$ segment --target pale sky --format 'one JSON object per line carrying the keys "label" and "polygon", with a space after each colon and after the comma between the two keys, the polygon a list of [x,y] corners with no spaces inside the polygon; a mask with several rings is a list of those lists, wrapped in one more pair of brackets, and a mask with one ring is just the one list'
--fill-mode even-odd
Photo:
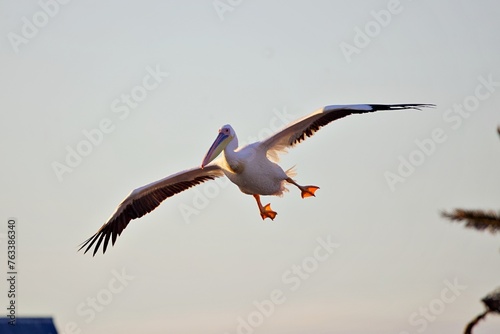
{"label": "pale sky", "polygon": [[[378,334],[457,333],[484,308],[479,300],[499,285],[499,236],[466,229],[441,218],[440,211],[458,208],[500,210],[500,141],[495,129],[500,123],[500,6],[497,1],[239,1],[68,1],[67,5],[49,0],[22,2],[0,0],[1,128],[0,259],[7,258],[7,219],[17,219],[17,316],[53,316],[59,333],[298,334],[321,333]],[[153,212],[129,224],[112,249],[95,257],[77,251],[77,246],[97,231],[132,189],[199,164],[221,126],[230,123],[243,143],[261,137],[326,105],[353,103],[436,103],[436,109],[379,113],[350,117],[332,123],[282,157],[283,169],[296,165],[298,183],[319,185],[316,198],[301,199],[295,187],[283,197],[264,197],[279,214],[274,221],[261,221],[255,201],[226,180],[206,184],[169,199]],[[489,316],[476,328],[479,334],[499,333],[500,317]],[[6,280],[0,280],[0,305],[5,314],[8,303]],[[7,264],[2,260],[1,268],[7,277]]]}

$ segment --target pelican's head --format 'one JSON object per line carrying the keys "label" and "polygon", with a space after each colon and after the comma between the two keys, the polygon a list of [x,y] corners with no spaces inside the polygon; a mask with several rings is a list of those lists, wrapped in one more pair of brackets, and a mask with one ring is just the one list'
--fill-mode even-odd
{"label": "pelican's head", "polygon": [[230,125],[225,125],[219,129],[219,133],[217,137],[206,154],[201,164],[201,168],[203,168],[217,157],[233,139],[235,137],[235,133],[233,129]]}

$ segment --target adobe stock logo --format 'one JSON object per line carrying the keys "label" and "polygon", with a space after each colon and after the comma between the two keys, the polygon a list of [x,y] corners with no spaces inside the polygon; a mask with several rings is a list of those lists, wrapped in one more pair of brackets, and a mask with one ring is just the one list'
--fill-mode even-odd
{"label": "adobe stock logo", "polygon": [[[76,306],[76,313],[79,317],[84,318],[84,322],[88,324],[96,319],[97,315],[103,312],[107,309],[109,310],[114,299],[125,290],[128,285],[135,279],[135,276],[128,275],[124,267],[121,271],[115,270],[111,270],[112,277],[108,279],[107,284],[101,289],[91,296],[89,296],[83,301]],[[80,324],[76,321],[69,321],[62,326],[62,334],[80,334],[84,332]]]}
{"label": "adobe stock logo", "polygon": [[232,12],[239,6],[240,6],[243,1],[244,0],[214,0],[212,4],[219,17],[220,20],[223,21],[225,20],[225,16],[227,12]]}
{"label": "adobe stock logo", "polygon": [[424,306],[419,307],[418,310],[410,314],[408,318],[408,324],[413,327],[411,330],[401,331],[398,333],[401,334],[422,333],[427,329],[432,322],[436,321],[438,317],[446,311],[447,306],[453,303],[462,295],[463,291],[467,289],[467,286],[459,283],[457,277],[452,282],[447,279],[442,282],[444,286],[441,290],[438,297],[431,300]]}
{"label": "adobe stock logo", "polygon": [[372,10],[370,13],[373,19],[369,21],[365,24],[362,30],[358,25],[354,29],[355,34],[351,44],[343,41],[339,45],[340,48],[344,56],[348,63],[352,63],[352,58],[354,54],[358,54],[370,44],[372,40],[380,35],[383,29],[387,27],[392,22],[393,16],[400,14],[404,9],[399,0],[390,0],[387,4],[386,9],[382,9],[378,11]]}
{"label": "adobe stock logo", "polygon": [[[283,272],[281,276],[281,281],[284,286],[287,286],[289,293],[297,291],[303,283],[307,280],[319,269],[320,265],[328,260],[331,256],[341,245],[333,241],[331,234],[324,237],[315,238],[317,243],[310,255],[303,258],[299,264],[294,264],[288,269]],[[234,332],[225,332],[225,334],[252,334],[260,327],[275,313],[279,305],[284,304],[287,300],[287,289],[275,288],[268,295],[269,297],[262,300],[254,300],[252,310],[245,316],[237,316],[237,325]]]}
{"label": "adobe stock logo", "polygon": [[47,26],[51,18],[57,16],[60,11],[61,5],[67,5],[71,0],[41,0],[37,2],[41,9],[33,14],[30,20],[25,16],[21,17],[22,25],[20,34],[13,32],[9,32],[7,36],[12,48],[16,54],[19,54],[21,45],[25,45],[39,34],[40,30],[46,26]]}
{"label": "adobe stock logo", "polygon": [[433,128],[430,132],[430,135],[424,138],[416,138],[414,141],[416,147],[412,151],[405,155],[399,155],[397,167],[392,171],[384,171],[384,177],[391,191],[395,192],[396,186],[400,183],[405,183],[408,178],[433,155],[439,150],[440,146],[448,140],[450,130],[457,130],[462,127],[464,121],[473,115],[479,108],[482,102],[490,98],[500,86],[500,81],[494,81],[493,75],[489,74],[487,77],[483,76],[478,77],[478,83],[475,88],[473,94],[464,97],[461,103],[454,103],[452,108],[445,110],[442,117],[443,122],[446,126]]}
{"label": "adobe stock logo", "polygon": [[66,154],[65,158],[62,162],[54,160],[51,164],[52,168],[59,181],[62,182],[64,175],[72,173],[84,160],[88,156],[99,146],[103,143],[105,136],[116,130],[116,125],[125,120],[130,116],[132,110],[137,109],[140,105],[154,90],[158,88],[165,78],[169,76],[169,72],[163,72],[158,64],[156,67],[147,66],[145,69],[146,73],[143,77],[141,83],[133,86],[128,93],[123,93],[112,101],[110,105],[111,110],[120,121],[113,121],[111,118],[105,117],[101,119],[96,127],[89,129],[84,129],[80,132],[84,138],[78,141],[74,146],[66,145]]}

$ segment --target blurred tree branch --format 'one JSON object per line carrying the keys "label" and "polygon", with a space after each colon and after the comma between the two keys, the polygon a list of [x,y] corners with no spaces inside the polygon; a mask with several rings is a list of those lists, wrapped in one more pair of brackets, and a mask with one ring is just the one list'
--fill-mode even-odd
{"label": "blurred tree branch", "polygon": [[486,317],[487,314],[492,313],[500,313],[500,288],[497,289],[482,299],[482,301],[485,306],[486,310],[475,318],[467,325],[465,329],[464,334],[472,334],[472,330],[475,325],[481,320]]}
{"label": "blurred tree branch", "polygon": [[483,211],[479,210],[472,210],[456,209],[450,213],[446,212],[442,212],[442,216],[451,220],[460,222],[465,221],[465,227],[472,228],[482,231],[482,230],[486,230],[492,233],[500,232],[500,213],[496,213],[492,211],[488,212]]}
{"label": "blurred tree branch", "polygon": [[[487,230],[492,233],[500,232],[500,212],[496,213],[493,211],[472,210],[456,209],[452,212],[441,212],[442,216],[454,222],[465,222],[465,227],[472,228],[481,231]],[[481,300],[485,306],[485,311],[477,316],[471,321],[467,325],[463,334],[472,334],[473,327],[490,313],[500,314],[500,288],[498,288],[489,294]],[[497,132],[500,137],[500,126],[497,127]]]}
{"label": "blurred tree branch", "polygon": [[490,312],[493,312],[500,313],[500,288],[497,288],[497,289],[482,299],[482,301]]}

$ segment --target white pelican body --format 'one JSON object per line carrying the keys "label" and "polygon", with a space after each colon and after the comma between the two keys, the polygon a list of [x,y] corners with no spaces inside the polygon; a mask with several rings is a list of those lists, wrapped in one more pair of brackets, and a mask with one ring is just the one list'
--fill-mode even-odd
{"label": "white pelican body", "polygon": [[[254,143],[244,147],[240,150],[236,150],[237,146],[237,138],[235,133],[233,140],[229,143],[224,152],[224,159],[222,159],[221,166],[225,175],[235,184],[236,184],[243,193],[251,195],[257,194],[262,195],[281,195],[285,189],[283,182],[289,177],[278,164],[269,160],[266,155],[265,151],[259,148],[259,143]],[[225,125],[232,131],[235,132],[229,125]]]}
{"label": "white pelican body", "polygon": [[[287,184],[292,184],[300,189],[302,198],[313,196],[318,187],[314,186],[301,186],[292,179],[293,173],[291,169],[284,171],[277,163],[279,154],[314,134],[317,130],[333,121],[352,114],[362,114],[385,110],[419,109],[434,106],[425,104],[402,104],[390,105],[368,104],[358,105],[334,105],[325,107],[289,125],[279,132],[264,140],[239,148],[236,133],[230,125],[226,125],[219,129],[219,134],[207,153],[200,167],[196,167],[178,173],[136,189],[130,193],[118,207],[110,218],[95,234],[84,242],[79,250],[86,247],[85,254],[95,243],[94,256],[103,242],[103,254],[110,240],[113,244],[131,220],[141,217],[155,209],[165,199],[196,185],[225,175],[246,194],[253,195],[257,202],[262,219],[269,218],[273,220],[278,214],[271,209],[270,204],[263,206],[260,200],[260,195],[282,195],[285,190]],[[220,158],[213,162],[223,151],[224,153]]]}

